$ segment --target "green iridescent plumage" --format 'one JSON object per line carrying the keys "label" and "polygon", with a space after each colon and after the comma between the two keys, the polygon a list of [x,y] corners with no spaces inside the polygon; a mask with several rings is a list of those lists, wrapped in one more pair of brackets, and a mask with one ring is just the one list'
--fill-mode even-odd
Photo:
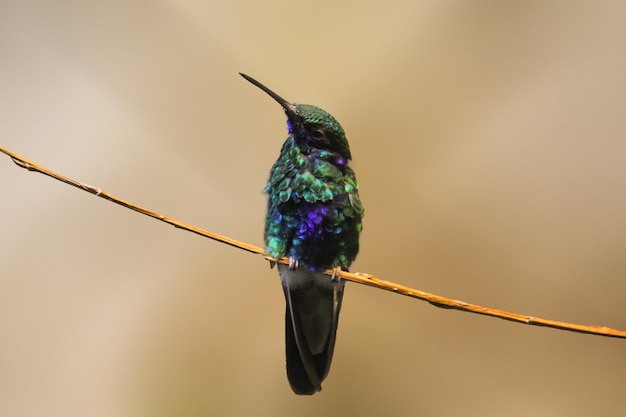
{"label": "green iridescent plumage", "polygon": [[[266,251],[275,258],[288,256],[315,270],[339,267],[346,269],[354,259],[358,251],[358,236],[362,228],[361,218],[364,212],[358,194],[358,185],[353,171],[347,164],[350,154],[343,129],[331,115],[315,106],[294,104],[292,108],[301,120],[289,121],[290,135],[282,147],[280,155],[273,167],[265,191],[269,196],[265,228]],[[317,132],[317,138],[310,133]],[[328,148],[317,148],[324,145]]]}

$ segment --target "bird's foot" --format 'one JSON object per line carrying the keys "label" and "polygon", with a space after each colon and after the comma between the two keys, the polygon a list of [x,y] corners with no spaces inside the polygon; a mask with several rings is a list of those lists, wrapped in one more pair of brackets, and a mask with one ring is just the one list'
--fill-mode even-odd
{"label": "bird's foot", "polygon": [[331,281],[334,282],[339,282],[341,278],[340,275],[341,271],[342,273],[342,268],[340,267],[336,267],[332,269]]}
{"label": "bird's foot", "polygon": [[292,257],[289,257],[289,265],[288,263],[289,270],[293,270],[297,269],[299,265],[299,261],[296,259]]}

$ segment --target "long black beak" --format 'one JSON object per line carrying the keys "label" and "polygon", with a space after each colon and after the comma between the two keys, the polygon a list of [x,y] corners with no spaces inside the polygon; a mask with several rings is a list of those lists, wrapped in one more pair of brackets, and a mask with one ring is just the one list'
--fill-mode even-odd
{"label": "long black beak", "polygon": [[287,115],[291,119],[296,119],[297,117],[292,104],[284,99],[264,85],[258,81],[251,77],[243,73],[239,73],[242,77],[265,92],[276,101],[283,107]]}

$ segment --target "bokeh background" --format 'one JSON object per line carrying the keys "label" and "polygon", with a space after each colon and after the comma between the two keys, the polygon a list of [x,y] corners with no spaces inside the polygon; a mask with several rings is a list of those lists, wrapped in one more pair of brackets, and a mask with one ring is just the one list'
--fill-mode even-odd
{"label": "bokeh background", "polygon": [[[291,101],[318,105],[335,115],[348,133],[366,212],[361,254],[352,268],[437,294],[535,316],[626,329],[626,81],[626,7],[623,2],[533,1],[198,1],[16,1],[0,2],[0,145],[59,172],[165,214],[231,237],[261,246],[266,197],[260,192],[287,132],[280,106],[237,75],[246,71]],[[308,399],[291,394],[284,371],[283,323],[284,302],[276,271],[260,258],[185,232],[15,166],[6,156],[0,162],[0,416],[411,416],[623,416],[626,411],[626,341],[515,324],[438,308],[419,301],[348,283],[333,365],[322,392]]]}

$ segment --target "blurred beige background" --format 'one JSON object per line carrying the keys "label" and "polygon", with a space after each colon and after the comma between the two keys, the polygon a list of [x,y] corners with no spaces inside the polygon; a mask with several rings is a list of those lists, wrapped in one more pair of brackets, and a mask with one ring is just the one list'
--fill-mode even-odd
{"label": "blurred beige background", "polygon": [[[353,268],[448,297],[541,317],[626,329],[626,162],[626,7],[623,2],[502,1],[263,1],[3,1],[0,5],[0,144],[56,171],[173,217],[260,246],[266,197],[260,192],[287,132],[279,105],[238,76],[239,70],[254,76],[291,101],[318,105],[335,115],[348,133],[366,212],[361,254]],[[283,321],[284,302],[277,275],[262,259],[170,227],[47,178],[19,169],[5,156],[0,161],[0,416],[412,416],[624,416],[626,376],[626,341],[531,327],[437,308],[392,294],[348,283],[333,366],[322,393],[307,399],[291,393],[284,372]]]}

